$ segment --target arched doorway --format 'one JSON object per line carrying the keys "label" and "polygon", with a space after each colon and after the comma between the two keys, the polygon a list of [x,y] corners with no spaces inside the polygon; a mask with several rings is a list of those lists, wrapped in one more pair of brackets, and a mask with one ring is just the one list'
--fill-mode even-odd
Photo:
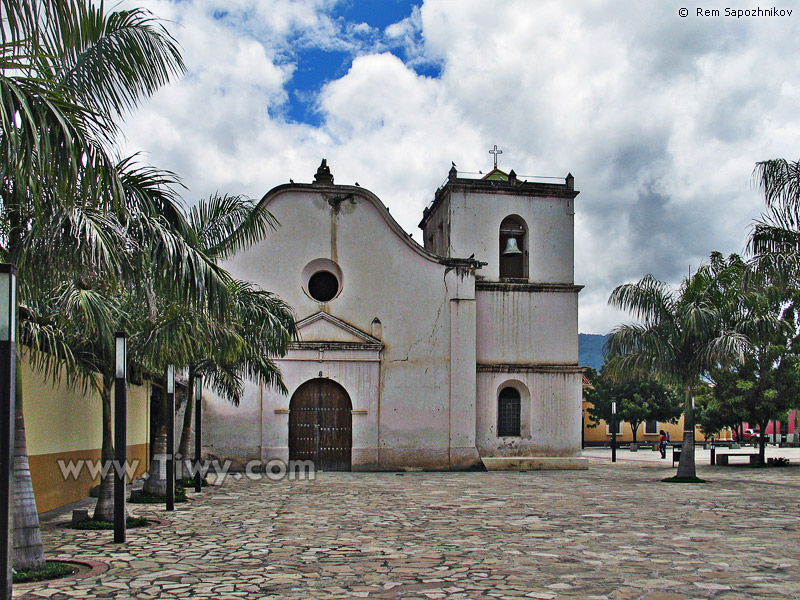
{"label": "arched doorway", "polygon": [[313,460],[317,470],[330,471],[351,471],[352,431],[352,406],[349,396],[342,386],[330,379],[318,378],[303,383],[295,392],[290,401],[289,428],[289,460]]}

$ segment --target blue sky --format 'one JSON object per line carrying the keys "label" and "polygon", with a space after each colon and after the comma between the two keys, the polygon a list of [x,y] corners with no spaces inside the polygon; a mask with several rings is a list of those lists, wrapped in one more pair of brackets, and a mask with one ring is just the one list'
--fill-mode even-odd
{"label": "blue sky", "polygon": [[[319,38],[299,29],[286,37],[276,58],[276,64],[291,65],[292,73],[286,84],[287,102],[280,106],[272,107],[273,116],[292,122],[308,124],[317,127],[322,125],[322,117],[315,102],[317,93],[327,83],[338,79],[346,75],[356,57],[379,52],[389,52],[401,60],[421,76],[436,77],[441,73],[437,62],[415,56],[413,50],[422,44],[422,31],[412,26],[406,27],[404,36],[392,35],[390,28],[404,22],[410,23],[422,4],[422,0],[344,0],[328,6],[324,11],[336,33],[335,39],[320,43]],[[240,11],[217,8],[211,12],[214,19],[235,31],[248,30],[242,22],[247,20]]]}
{"label": "blue sky", "polygon": [[[718,17],[680,16],[684,2],[623,0],[336,0],[124,0],[159,15],[182,46],[188,74],[155,96],[125,122],[125,153],[141,151],[144,159],[181,175],[187,187],[186,203],[215,192],[246,194],[256,199],[287,180],[309,181],[324,156],[338,183],[358,182],[378,195],[401,225],[419,240],[418,218],[454,161],[461,172],[488,171],[493,164],[489,150],[496,144],[503,150],[499,167],[523,175],[564,176],[570,171],[580,192],[576,204],[575,281],[585,286],[580,296],[580,331],[603,334],[626,316],[606,307],[609,294],[615,285],[651,274],[675,285],[713,251],[742,252],[751,222],[762,211],[762,200],[750,181],[755,162],[774,157],[798,158],[800,87],[800,16],[739,19]],[[706,8],[725,8],[724,3],[712,0]]]}

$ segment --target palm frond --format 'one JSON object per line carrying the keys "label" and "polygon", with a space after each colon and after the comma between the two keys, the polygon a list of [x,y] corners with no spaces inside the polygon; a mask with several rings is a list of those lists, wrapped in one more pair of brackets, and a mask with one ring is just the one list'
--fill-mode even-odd
{"label": "palm frond", "polygon": [[648,274],[638,282],[620,285],[613,290],[608,301],[609,305],[632,313],[635,319],[654,324],[671,316],[674,304],[674,300],[669,286],[665,283]]}
{"label": "palm frond", "polygon": [[800,204],[800,161],[794,162],[783,159],[772,159],[757,163],[753,175],[753,179],[759,190],[763,193],[768,206],[788,207],[793,205],[796,209]]}
{"label": "palm frond", "polygon": [[249,198],[242,196],[214,194],[207,199],[202,200],[189,211],[189,222],[199,238],[201,246],[208,255],[221,260],[229,258],[236,252],[248,247],[262,239],[279,225],[277,220],[261,203],[256,204]]}
{"label": "palm frond", "polygon": [[103,5],[74,0],[50,0],[55,8],[56,18],[52,18],[46,31],[47,46],[58,56],[56,78],[77,94],[86,105],[95,107],[102,113],[120,115],[137,107],[141,100],[150,96],[173,78],[186,71],[177,42],[154,15],[145,9],[118,10],[105,15]]}

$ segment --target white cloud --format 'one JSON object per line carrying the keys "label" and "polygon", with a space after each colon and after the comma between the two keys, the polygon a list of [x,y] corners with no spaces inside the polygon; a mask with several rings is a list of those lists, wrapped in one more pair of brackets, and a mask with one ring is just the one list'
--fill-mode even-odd
{"label": "white cloud", "polygon": [[[330,16],[335,0],[173,2],[154,0],[147,4],[156,14],[181,24],[170,29],[183,45],[189,75],[161,92],[127,123],[128,149],[147,148],[154,163],[182,174],[195,197],[217,190],[258,196],[286,180],[310,181],[321,157],[327,157],[338,183],[357,182],[377,193],[407,230],[414,233],[422,209],[446,175],[452,159],[463,172],[492,167],[487,150],[497,143],[503,150],[500,166],[525,175],[575,175],[578,189],[576,232],[576,281],[587,286],[581,295],[581,332],[606,332],[621,316],[604,305],[612,287],[651,272],[674,283],[713,250],[742,251],[749,222],[762,208],[749,178],[755,161],[778,156],[796,158],[800,127],[796,114],[800,83],[793,60],[800,48],[796,19],[747,20],[680,18],[670,3],[588,1],[567,5],[553,1],[506,0],[488,5],[484,0],[428,0],[404,20],[380,32],[358,23],[344,24]],[[316,103],[324,119],[321,127],[285,123],[280,116],[288,97],[286,86],[296,65],[292,45],[351,51],[356,58],[348,72],[321,89]],[[419,77],[411,67],[432,62],[442,65],[441,78]],[[385,51],[390,47],[404,47],[407,64]]]}

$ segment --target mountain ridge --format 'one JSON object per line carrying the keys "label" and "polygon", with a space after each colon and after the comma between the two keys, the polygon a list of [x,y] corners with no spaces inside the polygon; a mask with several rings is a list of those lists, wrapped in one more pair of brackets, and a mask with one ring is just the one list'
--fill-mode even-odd
{"label": "mountain ridge", "polygon": [[602,368],[604,361],[602,349],[609,335],[591,334],[587,334],[579,333],[579,365],[591,367],[598,371]]}

